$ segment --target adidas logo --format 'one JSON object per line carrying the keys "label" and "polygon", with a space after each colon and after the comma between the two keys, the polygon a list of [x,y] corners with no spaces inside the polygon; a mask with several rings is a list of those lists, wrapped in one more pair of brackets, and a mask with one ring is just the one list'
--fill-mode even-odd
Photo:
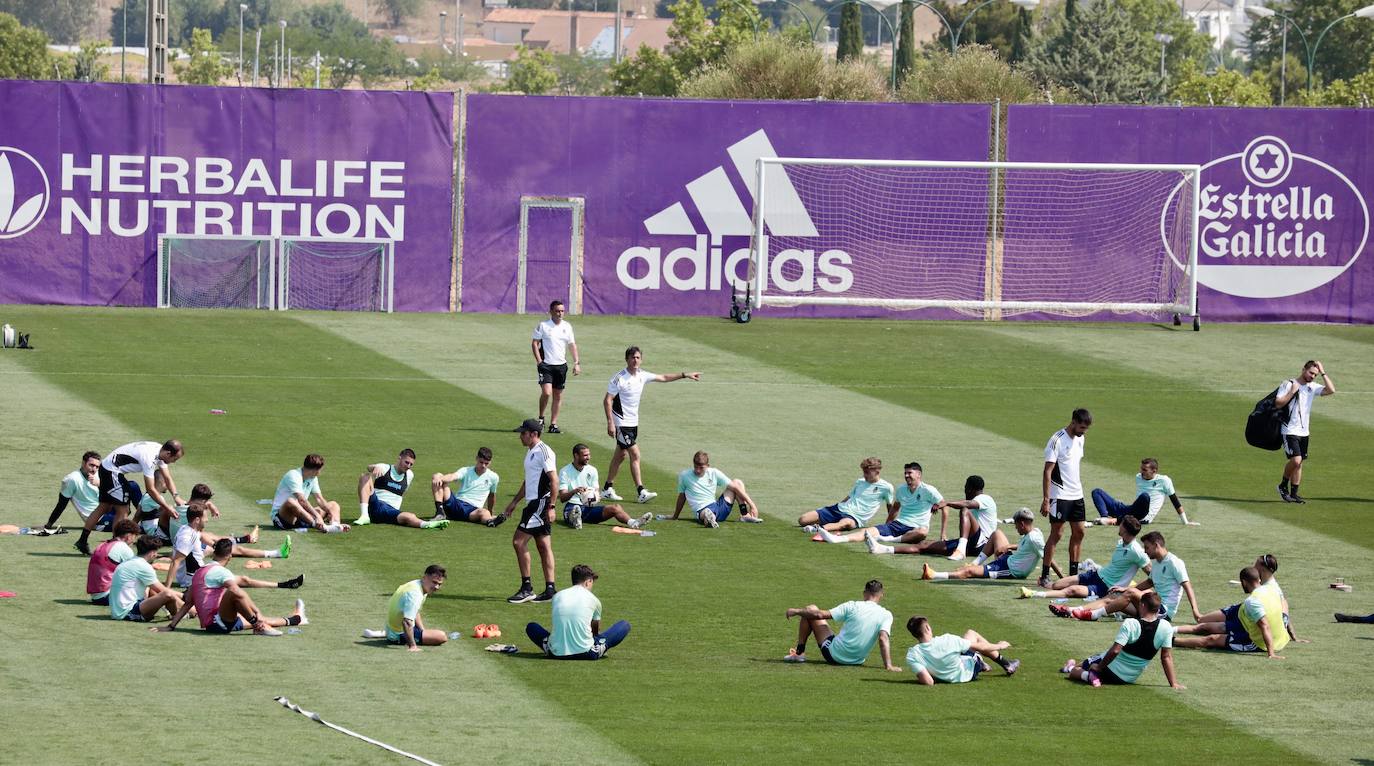
{"label": "adidas logo", "polygon": [[[686,190],[707,231],[699,232],[682,202],[676,202],[644,220],[645,229],[654,236],[693,236],[694,246],[674,248],[664,256],[660,247],[633,246],[620,253],[615,270],[622,285],[633,290],[658,290],[665,286],[676,291],[720,290],[723,283],[743,289],[747,279],[752,231],[752,204],[747,206],[738,194],[724,165],[719,165],[685,185]],[[846,252],[830,249],[817,256],[814,250],[787,249],[771,255],[766,281],[777,291],[842,293],[852,285],[853,277],[847,266],[853,261]],[[819,237],[816,226],[784,169],[775,165],[765,168],[765,182],[769,190],[763,213],[766,234],[762,242],[766,253],[768,235],[800,238]],[[756,160],[779,156],[765,132],[761,129],[726,148],[730,162],[753,201],[757,201]],[[724,238],[745,238],[734,249],[726,251]],[[785,274],[783,266],[794,265]]]}
{"label": "adidas logo", "polygon": [[0,147],[0,239],[14,238],[26,233],[37,225],[46,211],[50,195],[50,188],[46,174],[39,163],[28,153],[12,147]]}

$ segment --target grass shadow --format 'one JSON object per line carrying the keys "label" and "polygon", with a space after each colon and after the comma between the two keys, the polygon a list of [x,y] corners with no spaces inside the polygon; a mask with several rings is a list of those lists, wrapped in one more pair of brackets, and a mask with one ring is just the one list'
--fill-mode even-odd
{"label": "grass shadow", "polygon": [[76,599],[53,599],[53,603],[57,604],[73,606],[87,606],[96,607],[108,610],[108,605],[93,604],[90,600]]}
{"label": "grass shadow", "polygon": [[389,643],[386,639],[361,639],[354,642],[355,645],[360,646],[374,648],[389,648],[401,645]]}
{"label": "grass shadow", "polygon": [[44,557],[69,558],[89,558],[84,554],[74,550],[70,552],[29,552],[25,555]]}

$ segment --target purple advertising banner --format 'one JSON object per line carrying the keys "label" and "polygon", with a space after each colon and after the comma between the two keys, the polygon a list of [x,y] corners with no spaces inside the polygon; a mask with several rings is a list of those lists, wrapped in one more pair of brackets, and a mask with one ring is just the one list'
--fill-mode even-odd
{"label": "purple advertising banner", "polygon": [[[795,102],[743,102],[475,95],[468,98],[464,207],[462,311],[515,311],[521,197],[581,197],[585,205],[582,303],[584,312],[654,315],[713,315],[728,311],[730,281],[747,275],[757,158],[768,157],[987,160],[992,107],[987,105]],[[770,293],[839,294],[878,278],[878,264],[868,263],[852,248],[871,245],[885,235],[900,238],[909,252],[930,245],[933,237],[913,226],[908,231],[873,233],[854,219],[829,223],[843,204],[883,204],[854,199],[842,178],[820,192],[803,186],[791,170],[772,189],[767,220],[771,231],[792,234],[768,271]],[[527,227],[526,309],[541,313],[550,300],[569,296],[570,211],[531,207]],[[769,316],[894,316],[882,307],[768,307]],[[981,221],[986,195],[981,191],[967,211]]]}
{"label": "purple advertising banner", "polygon": [[[394,302],[396,310],[439,311],[448,310],[452,237],[452,94],[0,81],[0,232],[0,303],[53,303],[99,305],[153,305],[157,295],[155,251],[159,234],[312,237],[393,240],[395,257]],[[340,290],[340,285],[320,285],[319,290]],[[368,290],[379,285],[372,273]]]}
{"label": "purple advertising banner", "polygon": [[[1041,106],[1010,106],[1007,135],[1009,161],[1148,163],[1185,163],[1202,165],[1199,236],[1199,310],[1204,319],[1216,321],[1300,321],[1346,323],[1374,323],[1374,258],[1363,256],[1370,243],[1370,200],[1374,198],[1374,154],[1366,138],[1374,135],[1374,112],[1363,110]],[[1154,200],[1150,215],[1164,216],[1166,207]]]}

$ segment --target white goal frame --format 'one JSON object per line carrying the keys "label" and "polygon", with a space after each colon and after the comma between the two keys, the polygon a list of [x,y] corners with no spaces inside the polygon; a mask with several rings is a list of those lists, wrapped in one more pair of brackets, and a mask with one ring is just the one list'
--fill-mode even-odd
{"label": "white goal frame", "polygon": [[[1098,311],[1175,313],[1192,316],[1196,327],[1198,312],[1197,274],[1200,218],[1201,166],[1196,164],[1155,164],[937,161],[773,157],[757,159],[755,169],[756,191],[752,219],[750,277],[754,284],[753,307],[815,305],[883,307],[896,310],[936,308],[991,312],[1005,310],[1087,313]],[[765,291],[767,253],[763,252],[765,229],[764,214],[767,189],[765,184],[770,166],[781,168],[788,166],[821,166],[991,170],[995,190],[1001,171],[1018,169],[1037,170],[1067,170],[1135,172],[1144,171],[1176,172],[1186,174],[1192,190],[1191,229],[1188,242],[1186,297],[1182,303],[1100,303],[1049,301],[1009,301],[990,299],[995,290],[993,279],[988,279],[984,300],[900,299],[829,296],[767,295]],[[990,190],[991,216],[990,238],[995,246],[1000,219],[1000,195]]]}
{"label": "white goal frame", "polygon": [[[162,234],[157,235],[156,268],[157,289],[156,308],[171,308],[171,287],[172,267],[168,245],[170,240],[208,240],[221,241],[264,242],[268,243],[267,262],[267,285],[259,287],[256,309],[276,309],[278,238],[228,235],[192,234]],[[263,272],[262,254],[260,251],[256,267],[259,274]]]}
{"label": "white goal frame", "polygon": [[290,264],[289,248],[284,246],[285,242],[305,242],[369,244],[382,246],[383,254],[379,264],[379,282],[382,287],[381,297],[383,305],[382,312],[392,313],[394,309],[395,240],[386,239],[350,238],[307,236],[280,236],[275,238],[278,275],[276,281],[278,289],[276,295],[276,309],[281,310],[289,310]]}
{"label": "white goal frame", "polygon": [[568,210],[571,218],[568,287],[566,306],[569,315],[581,314],[583,309],[584,232],[585,228],[585,199],[580,197],[536,196],[526,195],[520,198],[519,239],[517,261],[516,314],[526,314],[529,234],[529,214],[532,209]]}

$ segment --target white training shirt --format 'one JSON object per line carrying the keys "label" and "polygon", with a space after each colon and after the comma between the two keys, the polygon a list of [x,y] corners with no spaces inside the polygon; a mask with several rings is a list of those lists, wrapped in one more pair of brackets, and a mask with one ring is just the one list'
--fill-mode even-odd
{"label": "white training shirt", "polygon": [[188,587],[192,579],[192,572],[188,572],[187,562],[193,559],[197,569],[204,565],[204,552],[206,547],[202,540],[200,532],[189,525],[181,527],[175,534],[173,545],[174,551],[181,554],[185,557],[178,567],[175,575],[177,583],[180,587]]}
{"label": "white training shirt", "polygon": [[624,368],[613,376],[608,385],[607,393],[613,395],[612,410],[613,422],[616,427],[634,427],[638,425],[639,405],[643,390],[646,384],[655,380],[656,374],[641,368],[633,374]]}
{"label": "white training shirt", "polygon": [[158,469],[166,465],[159,457],[162,444],[152,441],[141,441],[123,445],[110,452],[101,462],[102,467],[113,474],[131,473],[136,471],[147,477],[154,477]]}
{"label": "white training shirt", "polygon": [[1079,500],[1084,498],[1080,476],[1080,463],[1084,453],[1084,436],[1071,437],[1065,429],[1060,429],[1049,439],[1044,452],[1044,462],[1056,464],[1051,477],[1049,500]]}
{"label": "white training shirt", "polygon": [[541,440],[529,449],[524,460],[525,490],[525,501],[531,501],[536,500],[552,491],[552,487],[548,485],[545,479],[548,472],[556,472],[556,455],[550,446]]}
{"label": "white training shirt", "polygon": [[566,346],[575,343],[574,333],[570,323],[565,320],[556,323],[551,319],[544,319],[537,326],[531,339],[541,341],[542,357],[545,364],[554,365],[566,364]]}
{"label": "white training shirt", "polygon": [[[1285,436],[1309,436],[1309,422],[1314,400],[1324,392],[1325,386],[1315,380],[1306,384],[1299,384],[1300,387],[1296,395],[1297,403],[1292,409],[1290,419],[1282,426],[1281,433]],[[1293,381],[1285,380],[1278,389],[1278,396],[1283,397],[1292,387]]]}

